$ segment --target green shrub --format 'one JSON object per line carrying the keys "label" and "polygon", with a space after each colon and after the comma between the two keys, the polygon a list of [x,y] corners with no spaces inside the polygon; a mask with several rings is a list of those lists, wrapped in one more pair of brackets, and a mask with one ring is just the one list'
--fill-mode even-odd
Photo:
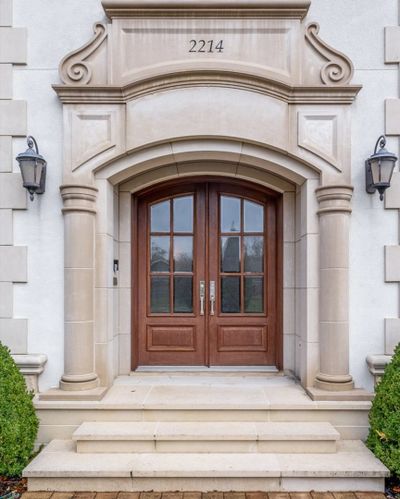
{"label": "green shrub", "polygon": [[27,464],[32,454],[37,433],[39,422],[32,403],[33,394],[27,391],[24,379],[12,358],[9,349],[0,343],[0,475],[13,476],[19,475]]}
{"label": "green shrub", "polygon": [[367,441],[367,445],[370,449],[389,469],[393,475],[400,477],[400,343],[396,348],[392,360],[387,366],[383,376],[376,388],[376,393],[369,416],[370,426],[370,431]]}

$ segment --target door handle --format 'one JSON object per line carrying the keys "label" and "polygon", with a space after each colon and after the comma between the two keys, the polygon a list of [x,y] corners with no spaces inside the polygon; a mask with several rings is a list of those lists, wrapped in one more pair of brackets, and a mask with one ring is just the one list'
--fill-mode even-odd
{"label": "door handle", "polygon": [[214,315],[215,311],[214,309],[215,303],[215,281],[210,281],[209,286],[210,304],[210,315]]}
{"label": "door handle", "polygon": [[200,281],[200,315],[204,315],[204,311],[205,293],[205,281]]}

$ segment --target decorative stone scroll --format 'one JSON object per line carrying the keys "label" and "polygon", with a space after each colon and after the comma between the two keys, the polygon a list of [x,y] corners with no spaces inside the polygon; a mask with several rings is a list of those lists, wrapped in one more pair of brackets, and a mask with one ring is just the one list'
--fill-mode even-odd
{"label": "decorative stone scroll", "polygon": [[107,28],[105,24],[98,22],[93,26],[94,37],[82,47],[74,51],[63,58],[60,64],[60,77],[64,84],[75,84],[86,85],[92,80],[92,68],[88,59],[103,43],[107,36]]}
{"label": "decorative stone scroll", "polygon": [[347,56],[326,44],[318,35],[320,27],[318,23],[312,22],[306,26],[305,36],[307,40],[316,51],[319,54],[328,61],[321,69],[320,76],[322,82],[326,85],[345,85],[349,83],[353,75],[353,66],[350,60]]}

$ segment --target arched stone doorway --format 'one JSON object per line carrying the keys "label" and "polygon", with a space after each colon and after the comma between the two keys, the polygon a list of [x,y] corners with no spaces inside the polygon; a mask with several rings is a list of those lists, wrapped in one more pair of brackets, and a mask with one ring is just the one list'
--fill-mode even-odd
{"label": "arched stone doorway", "polygon": [[[144,60],[129,68],[125,60],[138,28],[158,37],[157,16],[172,14],[165,6],[153,4],[147,10],[135,2],[125,2],[122,11],[117,1],[102,2],[111,21],[106,25],[96,24],[94,40],[62,60],[60,73],[64,84],[54,87],[64,105],[65,131],[63,196],[65,220],[65,371],[60,386],[67,391],[84,391],[102,385],[109,386],[116,374],[130,370],[129,347],[132,293],[131,268],[131,195],[152,185],[177,178],[206,175],[248,180],[281,193],[283,198],[283,284],[283,367],[292,370],[306,387],[314,385],[329,390],[345,390],[353,387],[348,368],[348,254],[339,249],[348,247],[348,223],[352,190],[350,184],[350,147],[345,138],[350,131],[349,108],[360,88],[349,84],[353,66],[347,58],[319,40],[317,24],[302,25],[309,3],[299,1],[296,6],[265,1],[262,5],[229,4],[211,13],[230,26],[227,33],[238,34],[236,21],[251,22],[253,41],[269,53],[264,71],[260,70],[260,60],[230,61],[218,66],[213,59],[175,63],[177,54],[171,55],[171,62],[143,68]],[[179,22],[203,25],[210,12],[183,3],[175,7],[174,16],[179,11]],[[264,34],[268,38],[279,36],[279,43],[265,46]]]}

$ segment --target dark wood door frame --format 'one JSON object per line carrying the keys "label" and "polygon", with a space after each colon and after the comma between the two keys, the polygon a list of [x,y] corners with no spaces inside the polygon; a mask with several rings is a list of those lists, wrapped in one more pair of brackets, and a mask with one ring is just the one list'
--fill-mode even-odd
{"label": "dark wood door frame", "polygon": [[[253,191],[257,191],[262,195],[266,195],[274,202],[276,210],[276,241],[275,248],[276,252],[275,259],[275,292],[276,302],[275,307],[276,315],[274,341],[275,345],[275,364],[279,370],[283,369],[283,232],[282,228],[283,220],[282,196],[275,191],[253,183],[236,179],[208,176],[179,179],[152,186],[137,193],[132,197],[132,267],[132,290],[131,297],[132,339],[131,366],[134,371],[138,366],[139,339],[137,334],[138,328],[138,294],[137,290],[138,274],[138,254],[142,247],[143,234],[139,234],[138,215],[138,200],[143,197],[159,197],[162,190],[171,195],[181,191],[183,185],[192,185],[194,189],[197,184],[228,184],[242,190],[247,188]],[[207,365],[209,365],[209,355],[208,334],[205,334],[206,341],[205,348]],[[206,240],[209,233],[208,227],[206,227]],[[206,314],[209,304],[206,299]],[[208,254],[205,259],[208,263]]]}

